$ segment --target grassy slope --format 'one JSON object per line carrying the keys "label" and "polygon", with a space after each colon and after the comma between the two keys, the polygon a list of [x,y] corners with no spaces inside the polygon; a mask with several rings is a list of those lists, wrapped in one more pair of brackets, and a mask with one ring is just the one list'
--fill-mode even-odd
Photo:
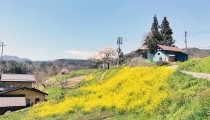
{"label": "grassy slope", "polygon": [[87,75],[95,71],[95,69],[84,69],[80,70],[73,70],[71,71],[67,74],[59,74],[53,77],[48,80],[46,80],[53,84],[60,83],[60,81],[64,81],[74,77],[85,75]]}
{"label": "grassy slope", "polygon": [[183,120],[190,120],[194,119],[198,120],[203,119],[210,119],[209,114],[210,110],[209,105],[210,107],[210,82],[206,80],[202,79],[198,79],[181,73],[182,72],[175,72],[167,81],[170,87],[170,94],[168,98],[162,101],[160,105],[156,108],[153,114],[148,114],[141,110],[137,111],[132,111],[128,113],[120,114],[114,116],[110,118],[118,120],[136,119],[140,118],[145,119],[160,119],[158,120],[166,119],[170,120],[171,119],[178,120],[182,119]]}
{"label": "grassy slope", "polygon": [[170,94],[169,98],[164,101],[162,101],[162,103],[158,109],[157,107],[157,111],[156,113],[159,118],[176,119],[207,119],[209,110],[210,110],[208,106],[210,106],[210,82],[206,80],[202,79],[198,79],[181,73],[182,72],[175,72],[173,76],[172,76],[168,79],[168,83],[170,86]]}
{"label": "grassy slope", "polygon": [[[168,90],[170,94],[167,98],[162,101],[158,107],[156,107],[152,114],[147,113],[141,108],[135,109],[128,112],[124,111],[118,112],[114,110],[93,110],[92,112],[84,113],[74,112],[66,114],[56,115],[52,115],[47,117],[41,118],[46,120],[61,119],[97,119],[108,118],[121,120],[134,119],[140,119],[138,118],[147,119],[209,119],[210,105],[210,82],[206,80],[200,79],[195,78],[191,76],[185,75],[179,72],[175,72],[167,81],[168,86],[169,86]],[[99,78],[100,80],[101,76],[105,81],[110,79],[120,71],[117,69],[112,69],[108,71],[100,70],[95,72],[94,75],[95,77],[91,80],[82,82],[79,86],[88,86],[94,84],[100,84]],[[58,102],[63,100],[62,92],[66,96],[77,96],[82,94],[75,89],[68,89],[64,91],[60,89],[56,88],[51,88],[45,91],[51,92],[51,95],[55,94],[48,99],[54,99],[58,101]],[[19,112],[15,112],[11,114],[0,117],[0,119],[11,119],[13,120],[22,118],[26,115],[28,110],[24,110]]]}
{"label": "grassy slope", "polygon": [[202,59],[195,59],[197,58],[191,59],[188,61],[181,64],[180,63],[179,69],[182,70],[196,72],[206,73],[210,73],[210,56]]}

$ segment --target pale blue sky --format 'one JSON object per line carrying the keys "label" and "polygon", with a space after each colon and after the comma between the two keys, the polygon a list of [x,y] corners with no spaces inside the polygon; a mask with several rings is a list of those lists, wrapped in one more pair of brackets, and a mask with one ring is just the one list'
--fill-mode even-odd
{"label": "pale blue sky", "polygon": [[122,49],[125,53],[138,49],[142,42],[143,35],[150,30],[154,15],[156,14],[160,25],[164,16],[168,18],[170,25],[174,32],[173,36],[176,41],[176,46],[183,48],[184,46],[184,33],[185,29],[189,33],[188,42],[190,47],[205,47],[210,46],[210,0],[204,0],[200,1],[194,0],[133,0],[0,0],[0,39],[5,42],[6,45],[4,54],[11,55],[15,55],[21,57],[29,58],[33,60],[52,60],[60,58],[87,58],[89,54],[96,52],[103,47],[112,45],[113,47],[117,47],[116,40],[118,36],[123,36],[124,42]]}

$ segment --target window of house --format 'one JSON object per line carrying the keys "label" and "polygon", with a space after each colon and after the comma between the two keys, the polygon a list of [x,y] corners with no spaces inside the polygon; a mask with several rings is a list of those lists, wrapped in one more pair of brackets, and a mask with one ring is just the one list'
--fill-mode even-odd
{"label": "window of house", "polygon": [[14,88],[14,85],[9,85],[9,88]]}
{"label": "window of house", "polygon": [[30,105],[30,99],[26,99],[26,106],[29,107]]}
{"label": "window of house", "polygon": [[5,88],[9,88],[10,86],[9,85],[5,85]]}
{"label": "window of house", "polygon": [[35,103],[36,105],[39,101],[40,103],[40,98],[35,98]]}
{"label": "window of house", "polygon": [[5,88],[14,88],[14,85],[5,85]]}

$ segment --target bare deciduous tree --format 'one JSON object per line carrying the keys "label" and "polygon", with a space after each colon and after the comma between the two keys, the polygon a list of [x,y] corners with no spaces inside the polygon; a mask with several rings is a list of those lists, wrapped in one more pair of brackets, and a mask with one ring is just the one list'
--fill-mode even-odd
{"label": "bare deciduous tree", "polygon": [[35,71],[34,74],[36,78],[37,82],[36,84],[39,89],[39,84],[41,84],[45,89],[47,86],[44,82],[45,79],[46,81],[47,77],[43,74],[45,73],[41,72]]}

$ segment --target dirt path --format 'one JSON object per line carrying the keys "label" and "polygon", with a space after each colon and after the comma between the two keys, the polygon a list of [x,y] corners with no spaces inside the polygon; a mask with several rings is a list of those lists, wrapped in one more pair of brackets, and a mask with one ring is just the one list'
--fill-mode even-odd
{"label": "dirt path", "polygon": [[[64,88],[71,88],[75,87],[83,80],[88,76],[86,75],[82,76],[79,76],[71,78],[66,81],[63,81],[63,84],[62,82]],[[61,85],[61,83],[58,83],[53,86],[59,87],[63,87]]]}
{"label": "dirt path", "polygon": [[87,77],[85,74],[84,76],[80,76],[72,78],[71,78],[67,80],[68,84],[68,85],[64,87],[67,88],[71,88],[76,86],[83,80]]}
{"label": "dirt path", "polygon": [[210,74],[204,73],[191,72],[185,71],[180,71],[183,73],[194,76],[194,77],[206,79],[210,80]]}
{"label": "dirt path", "polygon": [[178,67],[178,65],[171,65],[173,66],[170,66],[168,67],[176,70]]}
{"label": "dirt path", "polygon": [[[205,73],[191,72],[186,71],[182,71],[180,72],[184,73],[188,75],[192,75],[194,77],[201,78],[205,79],[210,80],[210,74]],[[171,65],[173,66],[168,66],[171,68],[176,70],[178,67],[178,65]]]}

